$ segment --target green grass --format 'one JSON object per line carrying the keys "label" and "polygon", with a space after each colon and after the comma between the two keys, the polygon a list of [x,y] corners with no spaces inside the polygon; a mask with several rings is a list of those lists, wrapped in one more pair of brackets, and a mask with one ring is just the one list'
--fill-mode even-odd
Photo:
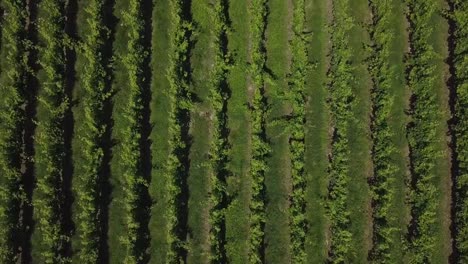
{"label": "green grass", "polygon": [[220,179],[222,170],[220,160],[223,155],[222,151],[223,139],[220,133],[220,113],[221,85],[224,60],[220,45],[223,27],[222,12],[222,3],[217,3],[213,5],[206,2],[192,2],[191,8],[194,26],[194,46],[192,50],[190,59],[192,71],[191,80],[191,90],[194,100],[191,115],[190,134],[192,138],[190,153],[190,165],[189,176],[187,181],[190,195],[188,202],[188,226],[190,234],[188,238],[188,263],[207,263],[211,261],[218,261],[223,258],[224,250],[223,240],[219,233],[222,224],[223,214],[217,207],[221,200],[219,196],[222,185]]}
{"label": "green grass", "polygon": [[66,35],[64,31],[65,21],[65,5],[62,1],[54,0],[45,0],[40,2],[38,15],[39,57],[41,68],[37,76],[40,86],[38,94],[37,123],[35,134],[35,174],[37,182],[33,197],[35,227],[32,239],[32,255],[38,262],[49,263],[66,263],[71,260],[64,254],[69,246],[69,235],[65,226],[65,204],[64,183],[66,158],[65,133],[64,129],[65,117],[69,110],[69,99],[66,91],[65,70],[66,63],[64,39]]}
{"label": "green grass", "polygon": [[351,84],[353,93],[355,97],[355,103],[352,110],[353,113],[349,123],[348,137],[350,151],[349,158],[350,164],[349,175],[350,179],[349,184],[349,194],[348,207],[351,213],[350,222],[350,231],[353,238],[348,261],[352,263],[362,263],[366,262],[368,253],[372,245],[372,224],[370,202],[370,192],[368,184],[368,180],[372,175],[372,163],[370,154],[371,148],[370,128],[369,127],[371,110],[370,99],[371,82],[368,68],[367,59],[370,55],[365,49],[365,45],[369,45],[369,36],[364,24],[369,23],[370,15],[370,11],[368,7],[368,1],[360,0],[350,1],[350,14],[354,22],[349,36],[350,47],[353,52],[351,56],[351,62],[353,66],[354,81]]}
{"label": "green grass", "polygon": [[327,257],[328,246],[327,244],[328,236],[327,232],[328,226],[325,208],[327,196],[328,175],[327,171],[328,165],[328,153],[330,141],[329,134],[329,117],[326,103],[328,95],[327,84],[327,74],[329,59],[326,57],[329,50],[328,14],[330,11],[325,1],[318,0],[306,1],[305,8],[306,19],[305,24],[305,32],[307,33],[308,49],[308,58],[310,66],[307,72],[306,81],[306,107],[305,142],[306,146],[305,159],[305,172],[307,181],[307,185],[305,193],[307,203],[306,212],[306,217],[309,227],[306,238],[305,244],[307,259],[307,263],[323,263]]}
{"label": "green grass", "polygon": [[394,100],[390,123],[394,130],[394,134],[393,139],[398,150],[395,154],[394,159],[399,171],[398,177],[396,177],[395,200],[392,212],[396,219],[395,226],[401,229],[396,234],[394,247],[392,249],[395,262],[399,261],[405,256],[401,247],[401,239],[408,234],[405,228],[409,221],[410,213],[410,209],[407,203],[408,191],[407,181],[409,177],[408,164],[408,141],[406,137],[405,129],[408,122],[408,116],[406,112],[409,104],[409,92],[405,82],[406,81],[404,76],[405,68],[404,62],[405,50],[409,44],[404,43],[408,41],[405,30],[404,5],[395,0],[395,11],[396,13],[391,22],[399,33],[395,33],[395,39],[393,45],[393,53],[391,54],[390,61],[394,68],[395,72],[400,73],[393,79],[392,86],[392,92],[394,95]]}
{"label": "green grass", "polygon": [[436,161],[436,170],[437,176],[435,180],[440,189],[439,194],[439,204],[438,220],[437,224],[440,225],[440,229],[436,246],[438,253],[434,255],[434,262],[443,262],[448,259],[452,251],[452,245],[450,233],[451,218],[450,214],[451,198],[451,185],[450,178],[446,176],[451,174],[451,151],[448,146],[449,142],[447,137],[448,131],[448,121],[451,117],[449,106],[448,89],[446,81],[449,75],[446,59],[448,56],[448,48],[447,44],[448,32],[448,21],[441,13],[448,8],[446,1],[440,0],[436,2],[438,7],[435,15],[432,20],[432,24],[434,29],[433,35],[431,40],[434,46],[434,50],[441,56],[436,58],[436,81],[435,92],[437,99],[437,104],[440,114],[438,121],[437,134],[438,139],[437,146],[441,153],[441,157]]}
{"label": "green grass", "polygon": [[228,164],[229,175],[227,189],[227,194],[232,200],[226,211],[226,250],[229,262],[238,264],[249,263],[249,255],[252,254],[250,246],[251,228],[251,212],[250,208],[252,201],[252,188],[253,182],[252,175],[249,174],[252,151],[251,142],[251,136],[252,130],[250,122],[250,115],[247,107],[248,103],[251,99],[252,93],[248,88],[253,86],[251,77],[246,74],[248,67],[249,51],[247,48],[249,44],[251,36],[249,29],[249,25],[250,19],[248,11],[251,7],[248,0],[242,0],[238,1],[231,1],[229,7],[229,16],[231,20],[230,32],[228,36],[228,49],[231,56],[232,66],[229,73],[228,80],[229,86],[231,90],[231,96],[228,102],[228,124],[230,131],[229,140],[230,146],[229,153],[230,161]]}
{"label": "green grass", "polygon": [[177,259],[177,254],[174,250],[178,241],[174,232],[177,224],[175,219],[177,206],[175,202],[179,189],[176,183],[175,167],[179,166],[177,157],[172,156],[176,148],[173,138],[177,138],[178,129],[175,118],[175,95],[171,86],[170,73],[176,51],[174,44],[174,31],[178,29],[180,18],[178,18],[177,1],[165,0],[155,2],[153,14],[152,59],[152,97],[151,108],[152,116],[151,121],[154,128],[151,135],[152,145],[152,162],[153,166],[150,192],[153,202],[151,214],[150,227],[152,243],[151,263],[174,263]]}
{"label": "green grass", "polygon": [[290,68],[290,52],[288,38],[291,33],[292,13],[292,2],[285,1],[269,0],[268,5],[269,14],[267,19],[266,38],[265,46],[266,50],[266,66],[269,72],[265,74],[265,92],[269,106],[269,111],[266,118],[266,133],[271,149],[270,156],[267,161],[268,167],[265,176],[266,198],[265,247],[265,262],[270,263],[287,263],[291,260],[289,217],[289,197],[291,193],[291,165],[289,143],[289,134],[282,118],[290,113],[291,107],[284,99],[289,89],[287,79]]}

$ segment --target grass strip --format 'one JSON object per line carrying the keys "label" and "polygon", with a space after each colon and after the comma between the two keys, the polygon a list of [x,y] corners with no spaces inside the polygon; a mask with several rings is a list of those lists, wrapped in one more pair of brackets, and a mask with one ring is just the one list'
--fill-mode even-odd
{"label": "grass strip", "polygon": [[306,231],[305,248],[308,263],[323,263],[327,259],[328,243],[329,237],[327,233],[328,225],[326,210],[328,175],[328,156],[330,141],[329,131],[330,119],[327,103],[328,94],[327,79],[327,74],[329,66],[329,40],[330,36],[328,24],[330,19],[331,6],[324,1],[319,0],[305,1],[305,20],[304,31],[306,42],[308,64],[305,83],[306,87],[304,91],[306,97],[305,102],[305,164],[304,168],[306,180],[305,197],[306,201],[305,216],[308,227]]}
{"label": "grass strip", "polygon": [[224,262],[225,256],[224,206],[225,202],[224,194],[226,173],[225,168],[226,161],[227,137],[225,129],[227,120],[225,114],[226,100],[229,94],[225,81],[226,62],[224,53],[226,24],[225,19],[225,3],[220,1],[213,4],[206,1],[193,1],[191,7],[194,29],[192,34],[194,41],[190,59],[191,65],[191,84],[192,100],[190,132],[192,143],[190,151],[190,168],[188,182],[189,193],[188,208],[188,226],[190,234],[188,240],[188,256],[187,261],[191,263]]}
{"label": "grass strip", "polygon": [[289,213],[290,203],[290,196],[292,192],[291,160],[289,139],[290,135],[287,124],[287,120],[292,113],[292,104],[288,98],[290,90],[288,79],[291,69],[291,61],[292,51],[288,40],[292,37],[293,1],[281,1],[269,0],[267,4],[267,22],[265,34],[266,38],[265,45],[266,58],[264,72],[264,81],[266,102],[265,125],[266,139],[271,149],[267,157],[267,169],[265,173],[265,198],[266,202],[265,211],[265,263],[288,263],[292,260],[291,244],[291,234]]}

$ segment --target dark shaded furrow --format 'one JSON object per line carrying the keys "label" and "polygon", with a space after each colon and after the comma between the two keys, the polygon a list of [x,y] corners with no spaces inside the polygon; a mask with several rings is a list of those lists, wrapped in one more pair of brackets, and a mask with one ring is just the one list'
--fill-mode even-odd
{"label": "dark shaded furrow", "polygon": [[32,45],[38,42],[38,34],[36,25],[38,9],[38,3],[34,1],[26,0],[27,5],[28,19],[26,28],[28,33],[28,40],[32,44],[28,52],[29,63],[31,72],[26,79],[28,90],[28,102],[25,107],[26,118],[25,122],[23,138],[24,146],[24,162],[23,185],[25,193],[25,200],[22,205],[21,219],[23,231],[22,235],[21,256],[21,263],[32,263],[32,236],[34,228],[33,209],[32,199],[35,182],[35,168],[34,159],[35,153],[34,138],[36,127],[35,119],[37,114],[37,104],[38,80],[36,77],[39,67],[37,59],[38,57],[38,49],[32,49]]}
{"label": "dark shaded furrow", "polygon": [[24,150],[23,134],[27,120],[26,108],[29,104],[30,96],[29,96],[27,79],[29,75],[28,55],[29,49],[27,25],[28,13],[24,12],[27,8],[25,1],[2,1],[0,5],[2,16],[0,66],[0,92],[1,96],[0,109],[0,224],[0,263],[13,263],[17,261],[22,243],[25,222],[22,218],[21,206],[27,202],[23,185],[23,179],[25,171],[26,157]]}
{"label": "dark shaded furrow", "polygon": [[449,43],[451,51],[452,75],[453,81],[451,89],[451,103],[454,127],[453,143],[454,147],[453,174],[454,205],[455,216],[454,223],[454,251],[452,257],[453,262],[463,263],[468,261],[468,72],[467,74],[468,62],[468,2],[464,1],[456,0],[451,2],[451,18],[453,34]]}

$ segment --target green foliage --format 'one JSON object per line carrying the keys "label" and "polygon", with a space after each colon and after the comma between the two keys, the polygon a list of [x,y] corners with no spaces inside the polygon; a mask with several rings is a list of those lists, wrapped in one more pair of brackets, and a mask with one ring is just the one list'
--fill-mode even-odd
{"label": "green foliage", "polygon": [[263,228],[265,221],[264,180],[267,167],[266,162],[266,157],[271,151],[265,136],[265,130],[266,122],[265,117],[267,109],[264,100],[264,88],[263,70],[265,63],[265,55],[263,52],[263,38],[266,26],[266,0],[253,0],[248,11],[249,16],[251,19],[250,24],[250,28],[252,51],[250,57],[251,62],[248,71],[251,77],[254,88],[250,111],[252,126],[252,135],[251,142],[252,154],[250,168],[250,173],[253,180],[252,185],[252,198],[250,206],[252,217],[250,221],[250,234],[249,263],[261,263],[260,247],[262,247],[264,232]]}
{"label": "green foliage", "polygon": [[139,263],[147,259],[145,242],[148,238],[143,230],[147,228],[142,225],[146,212],[144,196],[147,191],[148,183],[144,173],[142,152],[140,147],[147,141],[142,136],[144,132],[144,119],[143,115],[145,100],[145,94],[146,85],[144,68],[148,52],[143,44],[145,24],[143,16],[143,1],[137,0],[132,0],[127,2],[123,1],[115,9],[116,15],[119,19],[119,36],[118,40],[120,45],[115,48],[116,57],[119,61],[117,73],[124,77],[116,82],[116,88],[121,92],[119,100],[116,105],[118,115],[115,119],[115,130],[119,130],[116,136],[120,141],[118,149],[115,153],[115,174],[117,175],[116,188],[119,194],[115,201],[120,207],[119,215],[121,223],[118,239],[123,251],[116,254],[123,254],[123,259],[119,261],[126,263]]}
{"label": "green foliage", "polygon": [[[228,234],[227,251],[229,261],[233,263],[262,263],[265,216],[265,192],[264,181],[267,168],[266,159],[270,151],[265,132],[265,118],[267,107],[264,95],[264,75],[265,58],[263,41],[266,24],[266,0],[255,0],[248,4],[241,2],[231,3],[230,12],[232,23],[232,29],[229,41],[229,50],[233,58],[230,74],[229,84],[232,90],[232,96],[229,102],[230,111],[229,120],[232,124],[230,132],[231,142],[231,148],[229,153],[231,161],[229,169],[231,174],[228,180],[228,195],[234,197],[226,212],[227,234]],[[251,146],[246,148],[246,142]],[[247,119],[249,123],[245,123]]]}
{"label": "green foliage", "polygon": [[20,216],[20,206],[24,199],[24,192],[21,184],[22,140],[22,131],[25,119],[24,107],[27,102],[26,85],[28,54],[28,46],[25,29],[27,14],[24,1],[12,0],[1,1],[0,7],[3,11],[4,16],[1,31],[1,40],[0,69],[0,92],[1,96],[0,107],[0,180],[0,263],[16,263],[19,247],[18,243],[21,229]]}
{"label": "green foliage", "polygon": [[443,153],[440,146],[445,144],[440,127],[443,117],[439,107],[439,99],[437,89],[438,85],[437,78],[439,69],[437,63],[441,56],[436,51],[433,42],[433,32],[434,16],[438,15],[438,1],[408,0],[409,10],[409,19],[413,26],[410,35],[412,54],[408,79],[414,100],[411,111],[412,121],[408,132],[408,136],[414,181],[411,195],[413,220],[415,224],[410,247],[413,254],[412,263],[426,263],[435,260],[435,251],[440,250],[436,246],[440,235],[439,212],[441,208],[439,195],[440,189],[437,167],[441,158],[443,158]]}
{"label": "green foliage", "polygon": [[65,117],[69,109],[69,100],[66,92],[65,75],[66,61],[65,57],[66,43],[66,35],[64,31],[65,23],[65,2],[58,0],[44,0],[39,3],[38,31],[40,43],[39,50],[39,63],[41,67],[39,74],[40,89],[38,99],[38,119],[35,140],[36,149],[35,154],[37,184],[33,199],[34,210],[36,222],[36,251],[40,256],[40,263],[67,263],[71,260],[63,254],[66,246],[69,242],[69,235],[65,230],[64,215],[65,197],[63,187],[65,156],[65,139],[64,128]]}
{"label": "green foliage", "polygon": [[104,25],[103,13],[104,7],[102,1],[89,0],[82,3],[80,13],[81,42],[78,47],[78,54],[77,69],[79,84],[82,90],[80,103],[77,115],[76,130],[77,137],[74,143],[75,151],[75,158],[74,191],[76,195],[76,223],[78,258],[82,263],[95,263],[99,261],[100,253],[102,218],[103,213],[100,207],[103,197],[101,188],[103,180],[102,175],[105,164],[103,147],[108,128],[106,122],[108,112],[106,108],[106,104],[110,97],[110,93],[106,84],[108,77],[107,61],[103,56],[105,43],[108,39],[109,30]]}
{"label": "green foliage", "polygon": [[[370,67],[370,71],[373,77],[374,89],[372,94],[374,118],[372,123],[373,141],[373,160],[374,166],[373,195],[374,209],[373,213],[374,221],[374,243],[371,255],[372,260],[379,263],[389,263],[401,260],[401,255],[395,255],[395,251],[402,252],[402,227],[398,220],[404,212],[398,203],[401,194],[399,193],[405,173],[400,163],[401,157],[397,139],[400,128],[394,121],[403,110],[404,105],[399,105],[398,91],[404,89],[404,84],[399,77],[403,75],[403,69],[398,67],[403,64],[403,49],[397,44],[402,33],[398,32],[400,26],[394,21],[395,17],[400,18],[398,11],[398,1],[371,1],[374,22],[371,36],[374,43]],[[399,61],[394,60],[395,55]],[[398,108],[395,111],[395,103]]]}
{"label": "green foliage", "polygon": [[223,39],[227,30],[226,19],[223,12],[225,8],[224,2],[220,1],[214,5],[215,20],[213,25],[217,40],[216,39],[215,44],[218,48],[215,60],[214,69],[215,72],[212,81],[212,88],[209,98],[214,114],[213,120],[214,126],[212,137],[210,156],[211,164],[214,172],[211,181],[213,185],[211,193],[211,203],[213,207],[210,214],[212,227],[211,240],[213,255],[212,261],[218,263],[223,262],[224,248],[223,239],[220,232],[224,225],[225,211],[223,202],[225,199],[225,185],[224,178],[227,172],[226,167],[228,143],[226,136],[227,115],[226,110],[226,103],[229,93],[225,88],[226,84],[225,82],[227,69],[227,63],[228,59],[223,53],[222,46],[224,45]]}
{"label": "green foliage", "polygon": [[305,175],[304,166],[305,140],[304,142],[305,132],[304,130],[305,126],[305,76],[308,69],[305,36],[303,35],[305,18],[304,9],[304,0],[294,0],[293,25],[293,29],[294,35],[291,43],[292,57],[292,69],[289,83],[290,83],[289,99],[292,103],[292,114],[288,126],[291,136],[290,141],[290,145],[292,165],[292,183],[291,206],[290,210],[291,216],[290,222],[291,228],[291,245],[292,259],[294,263],[306,263],[305,244],[307,225],[305,215],[305,209],[306,205],[305,194],[306,179]]}
{"label": "green foliage", "polygon": [[[362,263],[443,263],[449,251],[451,234],[459,262],[468,262],[468,17],[468,1],[449,0],[455,48],[448,61],[454,63],[454,131],[455,211],[454,234],[448,233],[448,177],[448,157],[445,106],[445,24],[439,14],[445,2],[437,0],[332,0],[191,0],[0,0],[1,20],[0,65],[0,263],[23,262],[23,250],[29,250],[29,232],[33,232],[31,244],[33,263],[105,262],[103,248],[108,244],[111,263]],[[30,208],[24,176],[33,162],[36,184],[32,200],[34,226],[27,226]],[[407,6],[410,44],[407,77],[404,71],[405,36],[403,11]],[[72,170],[74,235],[68,225],[69,198],[66,187]],[[108,193],[102,187],[108,176],[112,184],[108,223],[103,203]],[[405,183],[412,187],[410,198],[412,221],[407,235],[408,207],[405,203]],[[409,140],[412,180],[405,182],[407,147],[403,133]],[[70,85],[76,81],[76,107],[71,117]],[[406,90],[411,90],[410,123],[406,128]],[[80,41],[73,44],[66,32],[76,25]],[[71,46],[76,49],[76,77],[70,68]],[[69,168],[68,139],[73,135],[73,168]],[[111,8],[117,18],[115,40],[109,28],[114,21],[109,21]],[[372,169],[372,207],[369,202],[367,177]],[[33,146],[29,138],[30,122],[37,124]],[[153,11],[151,53],[149,47],[150,27],[148,13]],[[39,88],[36,110],[33,94],[36,76]],[[372,46],[367,46],[366,28],[371,32]],[[369,6],[372,11],[372,24],[367,25]],[[36,117],[26,116],[30,109],[38,112]],[[148,113],[154,126],[149,132]],[[370,80],[375,85],[369,98]],[[76,129],[69,136],[70,122]],[[34,159],[26,155],[35,151]],[[148,72],[151,59],[152,77]],[[151,114],[147,109],[150,96]]]}

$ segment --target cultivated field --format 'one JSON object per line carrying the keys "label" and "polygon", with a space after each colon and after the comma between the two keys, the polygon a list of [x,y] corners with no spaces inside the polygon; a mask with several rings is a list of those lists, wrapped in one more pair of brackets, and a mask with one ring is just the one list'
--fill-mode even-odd
{"label": "cultivated field", "polygon": [[468,263],[468,0],[0,0],[0,263],[187,263],[191,264],[212,263],[312,263]]}

